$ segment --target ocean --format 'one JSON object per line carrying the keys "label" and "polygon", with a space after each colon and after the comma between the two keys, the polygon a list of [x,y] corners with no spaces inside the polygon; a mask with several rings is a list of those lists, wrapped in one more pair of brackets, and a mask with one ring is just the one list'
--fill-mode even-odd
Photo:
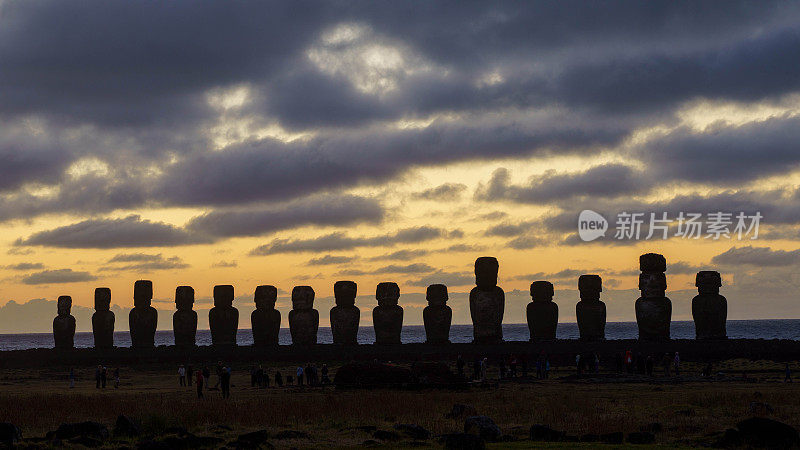
{"label": "ocean", "polygon": [[[732,339],[783,339],[800,340],[800,319],[787,319],[785,320],[733,320],[727,322],[728,337]],[[52,348],[54,344],[52,334],[48,333],[31,333],[29,334],[0,334],[0,350],[19,350],[37,348]],[[638,335],[636,322],[611,322],[606,324],[606,339],[635,339]],[[526,324],[503,324],[505,341],[528,341],[529,332]],[[671,325],[671,334],[674,339],[695,339],[694,323],[690,321],[674,321]],[[468,343],[472,341],[472,325],[452,325],[450,332],[450,341],[456,343]],[[403,343],[419,343],[425,341],[424,326],[403,326],[401,339]],[[579,335],[577,323],[558,323],[557,335],[558,339],[577,339]],[[91,332],[78,332],[75,337],[75,347],[84,348],[93,347],[93,337]],[[359,328],[358,341],[362,344],[374,344],[374,331],[371,325]],[[172,330],[156,331],[156,345],[174,345],[174,340]],[[130,347],[130,334],[126,331],[115,332],[115,346],[120,347]],[[252,344],[252,334],[250,329],[240,329],[237,336],[238,345],[244,346]],[[197,330],[197,344],[202,346],[212,344],[209,330]],[[331,329],[327,327],[319,327],[318,343],[332,343]],[[288,328],[281,328],[279,337],[280,345],[291,345],[291,336]]]}

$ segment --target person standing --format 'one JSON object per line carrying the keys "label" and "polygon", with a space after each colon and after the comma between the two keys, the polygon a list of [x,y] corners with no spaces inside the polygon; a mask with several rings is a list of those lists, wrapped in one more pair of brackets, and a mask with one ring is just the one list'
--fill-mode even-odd
{"label": "person standing", "polygon": [[283,385],[283,378],[279,370],[276,370],[275,377],[275,382],[277,387],[282,387]]}
{"label": "person standing", "polygon": [[113,372],[114,380],[114,388],[118,390],[120,383],[120,370],[118,366],[117,368],[115,368]]}
{"label": "person standing", "polygon": [[203,390],[204,378],[202,370],[198,370],[196,374],[196,386],[198,399],[203,399]]}
{"label": "person standing", "polygon": [[679,376],[680,366],[680,357],[678,352],[675,352],[673,363],[675,374],[677,376]]}
{"label": "person standing", "polygon": [[186,367],[186,382],[188,387],[191,387],[192,385],[194,372],[193,368],[191,364],[187,364]]}
{"label": "person standing", "polygon": [[179,380],[179,386],[186,386],[186,371],[185,366],[181,365],[178,370]]}
{"label": "person standing", "polygon": [[95,371],[96,388],[100,390],[101,384],[101,376],[102,366],[98,365]]}
{"label": "person standing", "polygon": [[74,368],[70,368],[69,375],[69,387],[70,389],[74,388],[75,383],[75,379]]}
{"label": "person standing", "polygon": [[222,396],[225,400],[230,397],[230,389],[231,369],[228,367],[223,367],[221,371],[220,384],[221,384]]}
{"label": "person standing", "polygon": [[304,370],[302,366],[298,366],[296,371],[297,385],[302,387],[303,383],[303,378]]}
{"label": "person standing", "polygon": [[107,382],[107,367],[103,366],[101,372],[101,384],[103,389],[105,389]]}
{"label": "person standing", "polygon": [[463,378],[464,375],[464,371],[465,363],[463,359],[461,354],[459,354],[457,358],[456,367],[457,365],[458,376]]}
{"label": "person standing", "polygon": [[581,359],[581,355],[579,354],[577,354],[575,358],[576,366],[576,371],[577,375],[581,376],[581,365],[580,363]]}
{"label": "person standing", "polygon": [[321,381],[322,385],[325,385],[330,383],[329,374],[327,364],[324,363],[321,368]]}
{"label": "person standing", "polygon": [[204,380],[204,386],[207,390],[210,385],[210,370],[208,366],[204,366],[202,370],[202,372]]}
{"label": "person standing", "polygon": [[549,358],[547,357],[545,357],[545,361],[544,378],[547,379],[549,378],[550,365]]}
{"label": "person standing", "polygon": [[785,365],[785,375],[784,382],[788,382],[790,383],[792,382],[790,366],[788,362],[786,362]]}

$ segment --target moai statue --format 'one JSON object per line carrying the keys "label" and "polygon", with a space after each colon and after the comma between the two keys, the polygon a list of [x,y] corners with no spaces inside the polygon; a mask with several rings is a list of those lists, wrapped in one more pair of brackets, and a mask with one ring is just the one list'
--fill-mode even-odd
{"label": "moai statue", "polygon": [[70,296],[59,296],[57,302],[57,308],[58,314],[53,321],[53,334],[56,349],[70,349],[74,348],[74,338],[76,327],[76,323],[75,318],[69,313],[71,312],[72,300]]}
{"label": "moai statue", "polygon": [[642,296],[636,300],[635,308],[640,340],[670,340],[670,328],[672,308],[670,299],[665,296],[667,286],[665,274],[666,268],[666,260],[661,254],[648,253],[640,256],[640,267],[639,288]]}
{"label": "moai statue", "polygon": [[357,293],[357,286],[355,282],[351,281],[337,281],[334,285],[335,305],[330,311],[330,318],[332,335],[334,344],[356,345],[360,318],[360,309],[354,305]]}
{"label": "moai statue", "polygon": [[399,286],[393,282],[382,282],[377,285],[376,292],[376,297],[378,304],[373,310],[373,326],[375,334],[375,344],[400,344],[403,318],[403,308],[398,305],[400,294]]}
{"label": "moai statue", "polygon": [[293,308],[289,313],[289,319],[290,331],[292,338],[292,343],[296,345],[313,345],[317,343],[317,335],[319,324],[319,313],[313,306],[315,295],[314,290],[309,286],[295,286],[292,291],[292,304]]}
{"label": "moai statue", "polygon": [[137,280],[134,286],[134,307],[129,314],[129,326],[132,348],[153,348],[155,345],[155,333],[157,326],[158,314],[156,309],[151,306],[153,294],[153,288],[152,281],[148,280]]}
{"label": "moai statue", "polygon": [[100,287],[95,289],[94,296],[94,305],[95,311],[92,317],[92,325],[95,348],[113,348],[114,338],[115,314],[110,310],[111,292],[109,288]]}
{"label": "moai statue", "polygon": [[183,347],[191,347],[196,345],[196,335],[198,318],[197,312],[193,310],[194,298],[195,295],[194,290],[191,286],[178,286],[176,289],[175,298],[176,310],[173,315],[173,328],[175,345]]}
{"label": "moai statue", "polygon": [[606,309],[605,303],[600,300],[600,294],[602,291],[602,278],[598,275],[580,275],[578,282],[578,287],[580,295],[580,300],[576,305],[576,316],[581,340],[593,341],[605,339]]}
{"label": "moai statue", "polygon": [[452,319],[452,310],[446,303],[448,299],[448,294],[447,287],[442,284],[435,284],[427,286],[426,297],[428,304],[423,311],[423,316],[426,335],[426,342],[432,344],[449,343],[449,335]]}
{"label": "moai statue", "polygon": [[547,281],[534,281],[530,287],[530,293],[532,300],[527,306],[526,311],[527,319],[530,335],[530,341],[555,340],[558,321],[558,308],[557,304],[553,302],[554,290],[553,284]]}
{"label": "moai statue", "polygon": [[278,345],[279,334],[281,319],[281,313],[275,307],[277,296],[277,287],[269,285],[262,285],[256,287],[254,298],[256,308],[251,315],[251,323],[254,345],[259,346],[274,346]]}
{"label": "moai statue", "polygon": [[696,284],[699,294],[692,299],[692,312],[696,330],[696,339],[727,339],[726,327],[727,311],[727,301],[725,297],[719,294],[722,279],[718,271],[699,271],[696,277]]}
{"label": "moai statue", "polygon": [[232,306],[234,299],[234,289],[232,285],[215,285],[213,291],[213,295],[214,307],[209,310],[209,324],[212,340],[212,345],[236,345],[236,339],[238,327],[239,313],[237,309]]}
{"label": "moai statue", "polygon": [[471,290],[469,298],[470,310],[473,325],[474,343],[498,343],[503,340],[502,323],[504,312],[505,296],[503,290],[497,286],[497,281],[499,265],[497,259],[493,257],[479,257],[475,262],[476,287]]}

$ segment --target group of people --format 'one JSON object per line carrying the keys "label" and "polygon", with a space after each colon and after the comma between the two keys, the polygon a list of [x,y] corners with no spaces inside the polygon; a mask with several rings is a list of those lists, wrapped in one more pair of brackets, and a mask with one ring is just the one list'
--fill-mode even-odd
{"label": "group of people", "polygon": [[[109,373],[109,369],[102,365],[98,365],[95,370],[96,389],[102,389],[106,388],[108,381]],[[119,368],[115,368],[111,373],[114,383],[114,387],[115,389],[119,388],[120,382],[120,372]],[[70,374],[70,387],[74,387],[74,373],[71,369]]]}
{"label": "group of people", "polygon": [[663,375],[669,377],[673,372],[675,376],[680,376],[681,362],[679,352],[650,355],[645,356],[640,353],[635,353],[630,350],[628,350],[623,353],[617,354],[617,371],[622,372],[642,374],[653,377],[656,365],[660,365],[663,369]]}

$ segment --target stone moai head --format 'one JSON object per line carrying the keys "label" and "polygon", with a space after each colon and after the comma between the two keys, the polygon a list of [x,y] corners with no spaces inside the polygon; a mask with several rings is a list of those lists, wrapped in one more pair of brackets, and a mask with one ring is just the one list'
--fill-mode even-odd
{"label": "stone moai head", "polygon": [[274,309],[277,299],[277,287],[270,285],[261,285],[256,288],[254,296],[254,302],[258,310],[269,310]]}
{"label": "stone moai head", "polygon": [[71,310],[72,302],[71,296],[59,296],[57,302],[57,310],[59,316],[66,316],[70,315]]}
{"label": "stone moai head", "polygon": [[334,290],[335,302],[337,306],[354,306],[357,294],[357,284],[352,281],[337,281],[334,285]]}
{"label": "stone moai head", "polygon": [[232,285],[215,285],[213,291],[213,299],[215,307],[232,307],[233,302],[234,298],[234,289]]}
{"label": "stone moai head", "polygon": [[657,272],[664,273],[666,270],[666,261],[663,255],[658,254],[654,253],[647,253],[640,256],[639,260],[640,270],[642,272]]}
{"label": "stone moai head", "polygon": [[110,288],[101,287],[95,289],[94,296],[94,307],[96,311],[110,311],[111,292]]}
{"label": "stone moai head", "polygon": [[291,296],[293,308],[295,310],[307,310],[313,308],[315,293],[312,287],[308,286],[295,286],[292,291],[292,296]]}
{"label": "stone moai head", "polygon": [[186,311],[192,310],[195,296],[194,289],[190,286],[177,286],[175,296],[175,301],[177,310]]}
{"label": "stone moai head", "polygon": [[534,281],[530,286],[530,293],[533,302],[548,302],[552,301],[554,294],[554,288],[552,283],[547,281]]}
{"label": "stone moai head", "polygon": [[667,288],[666,277],[664,273],[666,270],[666,261],[663,255],[652,253],[648,253],[640,256],[639,260],[641,273],[639,279],[639,289],[642,293],[642,297],[663,297]]}
{"label": "stone moai head", "polygon": [[602,280],[599,275],[591,274],[580,275],[578,282],[578,287],[580,294],[580,298],[583,300],[600,300],[600,292],[602,292]]}
{"label": "stone moai head", "polygon": [[426,293],[426,299],[430,305],[435,306],[445,305],[448,299],[448,293],[446,285],[442,284],[433,284],[428,286]]}
{"label": "stone moai head", "polygon": [[475,262],[475,268],[476,284],[479,288],[486,289],[494,288],[497,284],[499,265],[498,260],[493,257],[478,257]]}
{"label": "stone moai head", "polygon": [[695,286],[697,287],[700,294],[718,294],[721,286],[721,277],[718,271],[701,271],[697,273]]}
{"label": "stone moai head", "polygon": [[400,295],[400,289],[396,282],[382,282],[377,285],[376,292],[376,296],[379,306],[389,306],[398,304]]}
{"label": "stone moai head", "polygon": [[153,288],[152,281],[148,280],[139,280],[135,282],[134,289],[134,307],[150,307],[153,295]]}

